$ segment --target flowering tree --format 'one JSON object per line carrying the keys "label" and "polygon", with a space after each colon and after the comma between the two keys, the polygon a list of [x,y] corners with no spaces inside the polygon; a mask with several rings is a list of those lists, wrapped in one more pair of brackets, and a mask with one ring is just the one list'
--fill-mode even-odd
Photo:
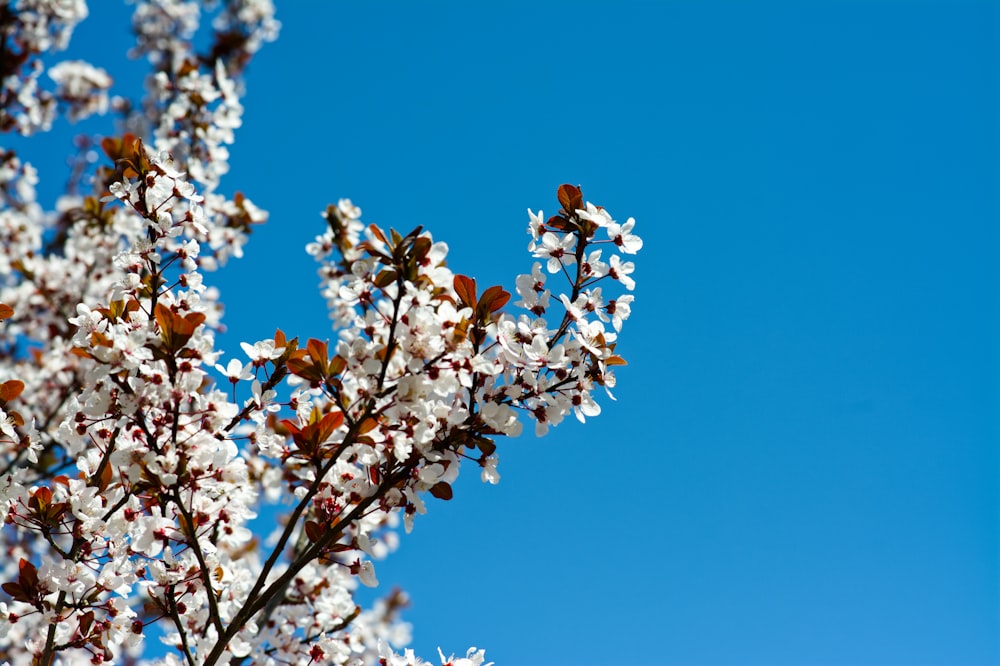
{"label": "flowering tree", "polygon": [[[551,217],[529,212],[533,269],[516,279],[517,303],[500,285],[481,289],[473,278],[449,271],[446,246],[420,227],[402,233],[361,224],[361,211],[346,199],[325,209],[326,230],[310,246],[336,326],[336,341],[300,340],[278,329],[272,338],[242,345],[248,359],[221,363],[214,339],[222,308],[204,276],[239,255],[252,227],[269,217],[240,192],[228,197],[219,188],[241,113],[242,72],[259,48],[278,34],[270,0],[135,0],[135,54],[152,67],[142,99],[111,96],[112,77],[80,60],[43,65],[43,55],[65,48],[75,25],[88,14],[83,0],[16,0],[0,5],[0,129],[26,136],[49,129],[59,114],[73,120],[111,112],[118,123],[109,137],[78,139],[80,147],[100,146],[106,157],[95,165],[80,159],[53,211],[35,201],[36,172],[18,153],[0,147],[0,503],[5,521],[1,530],[0,661],[18,664],[129,662],[141,656],[151,634],[168,646],[155,651],[168,664],[264,663],[421,664],[411,652],[395,653],[408,639],[398,614],[406,599],[397,591],[365,611],[353,600],[357,585],[377,585],[372,562],[394,548],[399,519],[409,532],[427,494],[447,500],[462,461],[477,465],[485,482],[497,483],[496,437],[517,435],[527,420],[539,435],[571,413],[582,421],[601,412],[592,393],[614,386],[615,336],[630,313],[633,263],[622,259],[642,247],[630,219],[622,225],[568,184],[558,188],[559,211]],[[263,503],[279,499],[285,509],[271,538],[260,541],[248,527]],[[476,649],[442,663],[481,664],[485,653]],[[211,35],[194,45],[205,17],[211,18]],[[550,292],[550,275],[563,286]]]}

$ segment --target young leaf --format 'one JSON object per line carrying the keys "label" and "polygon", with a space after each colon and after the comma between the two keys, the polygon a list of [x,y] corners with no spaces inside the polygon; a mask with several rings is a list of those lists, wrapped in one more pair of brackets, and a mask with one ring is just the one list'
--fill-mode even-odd
{"label": "young leaf", "polygon": [[571,214],[578,210],[583,208],[583,202],[582,191],[577,187],[568,184],[564,184],[558,187],[557,195],[559,200],[566,212]]}
{"label": "young leaf", "polygon": [[446,501],[452,499],[453,495],[452,487],[447,482],[441,481],[430,488],[430,493],[435,497]]}
{"label": "young leaf", "polygon": [[481,320],[486,320],[488,315],[500,310],[509,300],[512,295],[501,288],[500,286],[491,286],[483,292],[476,309],[477,317]]}
{"label": "young leaf", "polygon": [[474,279],[463,275],[455,274],[453,283],[456,293],[464,305],[474,309],[476,305],[476,283]]}
{"label": "young leaf", "polygon": [[0,384],[0,406],[4,405],[10,401],[15,399],[21,394],[25,387],[24,383],[19,380],[9,380]]}

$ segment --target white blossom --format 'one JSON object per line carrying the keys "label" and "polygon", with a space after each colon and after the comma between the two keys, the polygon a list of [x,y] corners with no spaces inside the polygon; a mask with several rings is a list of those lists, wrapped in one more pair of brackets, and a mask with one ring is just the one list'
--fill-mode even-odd
{"label": "white blossom", "polygon": [[[476,467],[483,482],[496,485],[501,448],[530,424],[539,435],[573,416],[581,422],[601,414],[597,387],[614,388],[618,335],[631,314],[634,264],[621,258],[642,248],[632,217],[622,225],[571,186],[559,188],[560,212],[551,219],[529,211],[531,271],[515,279],[517,296],[452,271],[446,244],[421,227],[394,231],[363,223],[361,208],[343,198],[322,213],[327,227],[305,250],[319,263],[320,288],[337,331],[332,340],[284,337],[239,343],[246,360],[221,360],[222,304],[209,272],[241,257],[252,228],[269,215],[228,183],[230,148],[243,121],[244,67],[279,30],[271,1],[134,0],[135,54],[150,64],[145,99],[110,101],[111,75],[88,62],[69,60],[45,69],[40,54],[63,48],[87,9],[82,0],[16,0],[11,27],[26,56],[0,85],[0,123],[25,135],[45,130],[60,114],[73,120],[115,108],[129,132],[104,138],[102,162],[84,164],[80,182],[48,212],[37,200],[38,173],[15,152],[0,150],[0,330],[12,345],[0,351],[0,547],[0,578],[8,595],[0,604],[0,653],[12,663],[94,663],[139,658],[146,638],[159,634],[171,649],[163,664],[202,663],[248,658],[262,663],[425,664],[405,646],[411,630],[396,614],[406,601],[400,593],[361,608],[354,598],[359,586],[378,587],[373,560],[388,556],[432,504],[427,496],[450,499],[463,465]],[[463,657],[438,657],[450,666],[483,666],[486,652],[472,647]]]}

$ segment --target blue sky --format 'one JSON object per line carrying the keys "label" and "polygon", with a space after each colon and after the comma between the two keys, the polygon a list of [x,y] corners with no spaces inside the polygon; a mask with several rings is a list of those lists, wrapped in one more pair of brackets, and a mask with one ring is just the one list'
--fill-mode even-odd
{"label": "blue sky", "polygon": [[[1000,526],[998,482],[998,113],[998,8],[988,1],[673,2],[341,3],[298,0],[278,4],[283,33],[249,67],[245,115],[223,189],[242,191],[272,214],[241,260],[217,277],[227,306],[226,348],[270,335],[276,326],[303,337],[331,337],[312,262],[301,250],[323,227],[318,212],[341,196],[351,197],[369,220],[406,230],[421,223],[450,244],[452,268],[512,288],[515,274],[529,270],[525,208],[555,210],[555,187],[569,181],[620,219],[635,216],[646,245],[638,258],[636,302],[618,348],[631,363],[619,372],[618,399],[587,427],[568,422],[540,441],[529,435],[500,444],[502,484],[484,487],[471,467],[451,503],[437,501],[378,573],[384,589],[399,584],[410,592],[418,653],[482,646],[498,664],[782,664],[1000,665]],[[71,52],[117,72],[127,45],[127,11],[101,0]],[[51,186],[61,182],[60,157],[29,154]],[[67,127],[45,140],[67,152]]]}

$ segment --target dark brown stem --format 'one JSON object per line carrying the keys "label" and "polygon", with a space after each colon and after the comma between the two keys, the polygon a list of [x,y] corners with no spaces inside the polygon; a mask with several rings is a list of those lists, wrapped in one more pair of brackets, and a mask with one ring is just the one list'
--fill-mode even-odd
{"label": "dark brown stem", "polygon": [[[44,666],[51,666],[54,662],[56,652],[55,639],[57,624],[56,622],[51,622],[48,627],[45,646],[42,654],[38,659],[37,663]],[[66,595],[66,591],[61,591],[58,596],[55,607],[55,612],[57,616],[61,611],[65,603]]]}
{"label": "dark brown stem", "polygon": [[396,345],[395,335],[398,322],[399,312],[400,306],[405,289],[404,288],[405,283],[402,277],[398,277],[396,282],[397,286],[397,295],[393,302],[393,312],[392,319],[390,323],[389,336],[385,349],[385,353],[378,381],[377,388],[380,392],[383,387],[389,364]]}
{"label": "dark brown stem", "polygon": [[204,586],[209,606],[209,619],[216,629],[218,634],[222,634],[224,630],[223,624],[211,578],[211,572],[208,567],[198,539],[197,528],[193,516],[184,505],[178,491],[174,489],[172,499],[183,517],[187,540],[198,561],[200,577]]}
{"label": "dark brown stem", "polygon": [[[275,369],[275,373],[262,384],[261,391],[262,395],[267,391],[273,389],[287,374],[287,366],[281,365]],[[232,419],[223,429],[225,432],[229,432],[242,422],[247,419],[256,408],[254,404],[248,404],[237,414]]]}
{"label": "dark brown stem", "polygon": [[241,609],[236,613],[225,632],[221,634],[215,646],[203,662],[204,666],[213,666],[225,650],[228,643],[250,620],[256,613],[263,609],[271,598],[285,588],[305,566],[321,556],[328,548],[342,536],[346,528],[362,515],[368,507],[381,498],[387,490],[408,477],[415,464],[409,463],[393,474],[387,476],[373,494],[360,502],[343,518],[324,532],[323,536],[297,557],[282,574],[254,599],[250,597]]}
{"label": "dark brown stem", "polygon": [[[575,251],[576,265],[576,279],[572,280],[572,291],[569,299],[571,304],[575,302],[579,296],[583,282],[582,269],[583,259],[587,245],[587,241],[582,230],[578,234],[578,239]],[[548,346],[549,350],[564,336],[570,324],[573,320],[568,311],[564,316],[559,328],[549,341]]]}
{"label": "dark brown stem", "polygon": [[195,666],[195,662],[188,643],[187,633],[184,627],[182,618],[177,608],[176,601],[174,594],[174,588],[170,587],[165,592],[165,599],[169,615],[178,631],[181,641],[182,651],[189,666]]}

